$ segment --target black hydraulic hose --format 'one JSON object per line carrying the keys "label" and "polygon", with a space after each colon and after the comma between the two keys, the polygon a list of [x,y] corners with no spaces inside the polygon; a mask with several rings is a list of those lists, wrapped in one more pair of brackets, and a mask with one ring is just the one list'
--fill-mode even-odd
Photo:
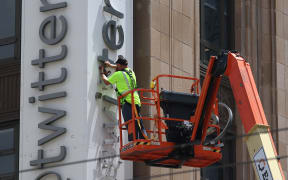
{"label": "black hydraulic hose", "polygon": [[212,140],[207,143],[204,144],[213,144],[213,145],[217,143],[217,141],[218,141],[223,138],[228,129],[228,128],[232,123],[233,117],[233,113],[231,109],[232,108],[230,108],[225,104],[221,102],[217,103],[221,106],[222,106],[227,109],[228,115],[229,115],[228,120],[224,128],[218,136]]}

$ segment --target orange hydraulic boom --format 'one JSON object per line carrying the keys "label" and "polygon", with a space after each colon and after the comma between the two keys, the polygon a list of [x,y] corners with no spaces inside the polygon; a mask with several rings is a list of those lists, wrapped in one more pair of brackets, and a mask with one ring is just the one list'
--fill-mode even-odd
{"label": "orange hydraulic boom", "polygon": [[[220,84],[222,76],[225,75],[229,78],[235,100],[245,131],[248,135],[246,141],[249,153],[258,179],[266,179],[283,180],[285,179],[277,154],[270,131],[256,87],[250,66],[238,53],[231,52],[215,57],[211,57],[202,87],[201,94],[199,94],[199,79],[187,77],[170,75],[159,75],[153,81],[151,89],[135,89],[118,98],[119,110],[120,146],[121,159],[146,162],[150,166],[171,167],[175,168],[183,165],[197,167],[205,167],[219,161],[222,157],[221,152],[222,144],[220,139],[223,137],[223,133],[218,125],[211,122],[211,118],[218,115],[218,102],[216,97]],[[137,118],[132,108],[132,119],[124,123],[121,118],[120,103],[120,99],[131,92],[132,100],[135,91],[138,91],[141,97],[143,106],[150,106],[150,109],[155,109],[156,115],[152,117],[142,116]],[[177,79],[184,79],[192,81],[191,94],[185,93],[172,92],[159,89],[159,79],[165,77]],[[136,119],[141,119],[144,121],[152,121],[156,124],[154,130],[147,129],[149,139],[135,139],[135,127]],[[133,134],[133,141],[124,144],[123,139],[123,130],[128,130],[129,134]],[[209,128],[215,128],[214,139],[208,134]]]}
{"label": "orange hydraulic boom", "polygon": [[235,100],[245,131],[248,135],[251,134],[246,140],[246,141],[251,159],[255,161],[254,166],[255,172],[259,175],[258,179],[285,179],[279,160],[277,158],[277,154],[266,118],[264,112],[256,86],[249,63],[244,60],[238,53],[227,53],[229,54],[224,54],[216,59],[216,57],[211,57],[206,76],[204,82],[202,92],[200,96],[195,115],[195,128],[190,141],[201,140],[202,144],[205,139],[205,135],[211,114],[213,104],[216,98],[216,94],[221,80],[222,74],[228,76],[232,89]]}

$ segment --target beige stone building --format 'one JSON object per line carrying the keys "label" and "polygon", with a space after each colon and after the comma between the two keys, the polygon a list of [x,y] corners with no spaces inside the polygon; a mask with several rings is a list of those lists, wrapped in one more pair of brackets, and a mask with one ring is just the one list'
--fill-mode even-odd
{"label": "beige stone building", "polygon": [[[251,65],[254,76],[266,116],[273,131],[273,137],[280,156],[288,156],[288,131],[280,130],[288,127],[288,18],[288,0],[282,0],[164,0],[134,0],[134,66],[140,87],[148,87],[152,78],[158,74],[171,74],[197,77],[203,79],[208,60],[211,55],[215,55],[222,49],[234,49],[239,51]],[[184,167],[180,169],[151,168],[139,163],[134,163],[134,178],[151,176],[155,179],[172,180],[190,179],[229,180],[233,179],[242,180],[252,180],[256,178],[251,164],[244,163],[251,160],[248,155],[244,138],[237,136],[244,133],[242,126],[233,98],[233,94],[229,86],[229,82],[224,79],[219,90],[219,99],[229,105],[234,113],[234,123],[227,135],[230,139],[225,141],[225,147],[223,151],[223,160],[214,166],[231,164],[226,168],[196,169]],[[162,86],[170,90],[187,89],[186,83],[168,80]],[[283,158],[281,162],[284,173],[287,178],[287,159]],[[240,163],[235,166],[235,161]]]}

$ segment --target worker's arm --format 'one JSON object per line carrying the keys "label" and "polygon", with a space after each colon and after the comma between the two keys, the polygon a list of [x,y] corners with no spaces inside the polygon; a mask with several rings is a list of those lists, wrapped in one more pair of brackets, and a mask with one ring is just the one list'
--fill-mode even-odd
{"label": "worker's arm", "polygon": [[104,71],[104,67],[102,66],[101,65],[100,70],[101,78],[106,85],[110,85],[111,84],[108,80],[108,79],[105,74]]}
{"label": "worker's arm", "polygon": [[110,85],[110,82],[109,82],[107,77],[106,77],[104,73],[101,73],[101,77],[103,81],[106,85]]}
{"label": "worker's arm", "polygon": [[116,69],[117,66],[115,64],[111,64],[109,61],[105,61],[105,63],[104,64],[109,67],[112,68]]}

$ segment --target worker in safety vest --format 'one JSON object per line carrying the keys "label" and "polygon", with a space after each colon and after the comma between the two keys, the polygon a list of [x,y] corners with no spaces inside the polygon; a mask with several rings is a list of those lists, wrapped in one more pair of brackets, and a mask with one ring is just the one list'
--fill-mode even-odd
{"label": "worker in safety vest", "polygon": [[[116,65],[112,64],[108,61],[105,62],[105,65],[112,68],[116,69],[116,72],[112,74],[108,79],[104,73],[104,69],[103,65],[100,69],[101,77],[103,81],[106,85],[116,85],[116,89],[115,89],[117,96],[120,96],[124,94],[129,91],[137,88],[136,77],[134,72],[129,68],[128,67],[128,62],[124,57],[120,55],[115,63]],[[137,91],[134,94],[134,100],[135,106],[136,107],[132,107],[131,99],[131,93],[130,93],[123,98],[121,100],[121,104],[122,114],[125,122],[130,120],[131,118],[132,120],[132,108],[134,108],[135,111],[136,116],[140,116],[140,112],[141,102]],[[136,139],[147,139],[147,134],[145,129],[143,125],[142,119],[139,119],[135,121],[135,127]],[[129,133],[128,134],[128,140],[131,141],[133,140],[133,133]],[[129,132],[129,128],[128,131]]]}

